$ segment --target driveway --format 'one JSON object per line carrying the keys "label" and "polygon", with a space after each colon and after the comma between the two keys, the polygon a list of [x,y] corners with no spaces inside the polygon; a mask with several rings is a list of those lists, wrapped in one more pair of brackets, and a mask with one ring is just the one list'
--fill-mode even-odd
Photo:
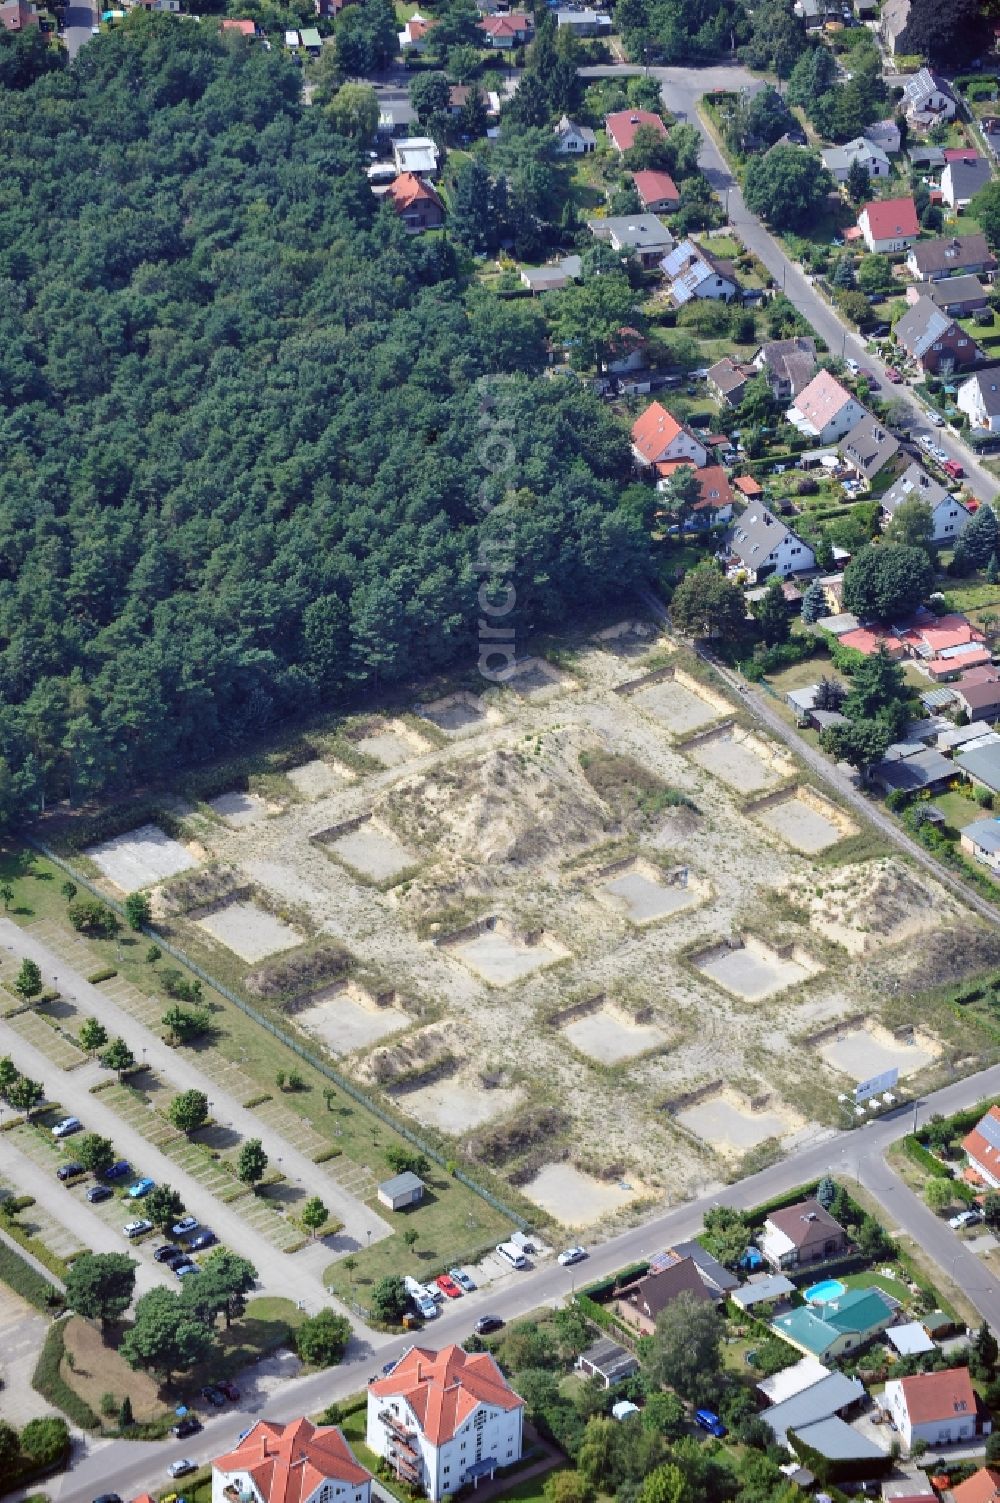
{"label": "driveway", "polygon": [[68,5],[64,14],[64,22],[63,39],[71,59],[75,57],[80,48],[92,38],[94,25],[97,21],[96,9],[81,3]]}
{"label": "driveway", "polygon": [[[703,94],[717,89],[760,90],[764,82],[741,67],[725,65],[703,69],[651,68],[647,72],[659,80],[666,109],[700,128],[704,144],[698,161],[709,183],[725,205],[729,222],[738,230],[746,246],[760,259],[778,286],[825,341],[832,355],[854,359],[877,375],[883,395],[899,396],[907,411],[901,426],[917,437],[929,433],[945,452],[964,466],[968,488],[981,500],[993,500],[1000,491],[1000,484],[981,464],[971,449],[950,431],[933,427],[927,419],[923,408],[905,387],[893,387],[885,373],[886,364],[868,350],[866,342],[840,319],[806,274],[788,256],[760,220],[747,209],[738,186],[697,107]],[[582,69],[583,76],[616,76],[642,73],[642,69],[629,66]]]}

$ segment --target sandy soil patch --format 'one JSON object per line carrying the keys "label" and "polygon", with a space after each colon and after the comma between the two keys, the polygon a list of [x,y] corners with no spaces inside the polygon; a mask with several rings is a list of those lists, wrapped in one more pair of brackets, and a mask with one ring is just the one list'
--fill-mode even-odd
{"label": "sandy soil patch", "polygon": [[529,939],[517,934],[511,927],[501,922],[493,922],[467,938],[442,941],[442,946],[462,960],[467,967],[492,985],[507,986],[535,971],[565,958],[569,952],[557,941],[546,934]]}
{"label": "sandy soil patch", "polygon": [[633,863],[601,884],[599,895],[619,911],[623,911],[632,922],[640,925],[649,924],[695,904],[704,896],[703,885],[693,880],[687,868],[681,868],[669,878],[651,864],[640,860]]}
{"label": "sandy soil patch", "polygon": [[820,968],[799,951],[784,955],[756,938],[747,936],[742,944],[734,947],[722,945],[704,953],[694,961],[697,968],[731,993],[749,1000],[758,1000],[808,980]]}
{"label": "sandy soil patch", "polygon": [[196,920],[197,926],[246,961],[254,962],[301,944],[304,937],[294,928],[251,901],[247,900],[230,903]]}
{"label": "sandy soil patch", "polygon": [[785,797],[780,797],[761,805],[754,813],[754,817],[765,827],[777,835],[793,848],[806,854],[815,854],[856,832],[856,826],[831,804],[811,793],[800,789]]}
{"label": "sandy soil patch", "polygon": [[677,735],[700,728],[718,717],[718,711],[707,701],[675,680],[668,679],[638,691],[634,696],[636,702]]}
{"label": "sandy soil patch", "polygon": [[742,1154],[770,1138],[780,1138],[802,1126],[801,1120],[788,1110],[780,1109],[769,1103],[769,1109],[755,1111],[734,1092],[725,1091],[701,1101],[677,1113],[676,1119],[717,1151],[726,1154]]}
{"label": "sandy soil patch", "polygon": [[504,681],[505,685],[523,697],[535,697],[548,693],[558,692],[569,687],[569,681],[555,668],[538,657],[528,657],[517,664],[511,673]]}
{"label": "sandy soil patch", "polygon": [[393,1093],[394,1104],[423,1123],[455,1137],[480,1126],[513,1110],[523,1101],[523,1093],[518,1089],[486,1089],[478,1082],[464,1082],[451,1076],[411,1091]]}
{"label": "sandy soil patch", "polygon": [[155,824],[150,823],[85,850],[84,854],[90,858],[107,878],[124,892],[130,892],[156,883],[196,865],[196,860],[183,844],[169,837]]}
{"label": "sandy soil patch", "polygon": [[352,742],[358,751],[373,758],[387,768],[396,767],[430,750],[430,744],[402,721],[392,720],[384,724],[372,726],[367,733]]}
{"label": "sandy soil patch", "polygon": [[448,734],[458,734],[478,729],[487,723],[489,712],[484,700],[466,691],[456,693],[421,705],[419,712],[423,717]]}
{"label": "sandy soil patch", "polygon": [[930,930],[942,928],[959,917],[958,905],[943,888],[891,856],[874,861],[846,866],[829,875],[808,897],[811,924],[819,933],[841,945],[852,955],[867,954],[877,949],[925,937]]}
{"label": "sandy soil patch", "polygon": [[739,792],[752,793],[774,786],[791,771],[791,765],[779,757],[760,739],[738,728],[730,728],[713,735],[707,736],[685,750],[685,754],[708,771]]}
{"label": "sandy soil patch", "polygon": [[827,1064],[856,1081],[862,1081],[895,1067],[903,1078],[914,1075],[934,1061],[941,1054],[941,1046],[934,1037],[917,1029],[911,1038],[896,1038],[887,1030],[877,1025],[867,1025],[844,1033],[820,1046],[818,1052]]}
{"label": "sandy soil patch", "polygon": [[643,1196],[644,1188],[636,1182],[627,1182],[627,1189],[621,1183],[601,1181],[567,1163],[554,1163],[543,1167],[530,1182],[521,1187],[522,1193],[567,1227],[579,1227],[592,1225],[611,1213],[622,1209]]}
{"label": "sandy soil patch", "polygon": [[632,655],[646,650],[656,638],[657,630],[651,623],[640,620],[624,620],[595,633],[593,640],[606,650],[625,655]]}
{"label": "sandy soil patch", "polygon": [[296,1010],[295,1020],[302,1028],[321,1041],[330,1052],[338,1055],[347,1054],[366,1047],[388,1035],[409,1027],[411,1020],[405,1011],[392,1005],[381,1005],[364,989],[351,982],[332,986],[316,994],[307,1006]]}
{"label": "sandy soil patch", "polygon": [[354,781],[354,774],[338,764],[334,764],[321,759],[314,759],[288,770],[287,778],[303,797],[311,799],[320,798],[339,791]]}
{"label": "sandy soil patch", "polygon": [[573,1047],[604,1065],[614,1065],[666,1043],[666,1035],[656,1026],[637,1022],[606,1002],[597,1009],[573,1020],[561,1030]]}
{"label": "sandy soil patch", "polygon": [[328,848],[345,864],[369,879],[378,882],[392,879],[415,864],[418,858],[404,846],[387,830],[371,820],[365,820],[329,843]]}
{"label": "sandy soil patch", "polygon": [[218,796],[208,801],[208,806],[232,828],[242,828],[260,823],[268,818],[269,806],[261,796],[252,793],[235,790]]}

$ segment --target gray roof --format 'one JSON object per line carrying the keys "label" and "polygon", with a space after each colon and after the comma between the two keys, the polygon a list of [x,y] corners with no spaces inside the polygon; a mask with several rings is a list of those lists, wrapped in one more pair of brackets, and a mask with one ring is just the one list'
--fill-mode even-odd
{"label": "gray roof", "polygon": [[411,1171],[405,1171],[379,1184],[378,1189],[379,1193],[392,1197],[412,1192],[417,1189],[423,1189],[423,1182],[420,1177]]}
{"label": "gray roof", "polygon": [[727,537],[728,547],[749,567],[755,569],[761,567],[772,551],[778,547],[790,533],[790,529],[763,506],[756,505],[748,507],[731,529]]}
{"label": "gray roof", "polygon": [[830,632],[837,637],[857,629],[860,625],[859,617],[849,612],[842,612],[821,617],[816,624],[820,628]]}
{"label": "gray roof", "polygon": [[796,1287],[785,1275],[769,1275],[758,1279],[754,1279],[733,1291],[731,1297],[738,1306],[745,1310],[751,1309],[755,1304],[763,1303],[793,1293]]}
{"label": "gray roof", "polygon": [[818,730],[822,731],[841,724],[846,723],[847,718],[842,712],[817,709],[811,709],[810,718]]}
{"label": "gray roof", "polygon": [[674,237],[658,217],[652,214],[635,214],[637,215],[614,216],[588,221],[588,227],[597,238],[608,241],[613,236],[623,248],[656,251],[670,249],[674,243]]}
{"label": "gray roof", "polygon": [[904,94],[908,108],[920,111],[934,94],[939,92],[951,99],[954,98],[950,87],[940,75],[925,67],[904,84]]}
{"label": "gray roof", "polygon": [[619,1344],[608,1338],[601,1338],[590,1347],[580,1354],[579,1362],[586,1363],[600,1372],[608,1381],[615,1382],[624,1379],[637,1371],[639,1366],[638,1359]]}
{"label": "gray roof", "polygon": [[730,356],[724,356],[708,370],[708,379],[718,390],[727,395],[745,386],[751,377],[751,373],[734,362]]}
{"label": "gray roof", "polygon": [[787,702],[794,708],[800,711],[807,711],[812,709],[819,690],[819,682],[788,692],[785,697]]}
{"label": "gray roof", "polygon": [[969,161],[952,161],[947,164],[944,174],[949,177],[954,197],[959,203],[970,199],[992,178],[991,166],[986,159],[978,157]]}
{"label": "gray roof", "polygon": [[761,346],[754,360],[761,362],[776,376],[788,382],[794,398],[808,384],[816,370],[816,344],[812,337],[801,336],[782,340],[771,341]]}
{"label": "gray roof", "polygon": [[739,1279],[727,1269],[696,1240],[686,1242],[674,1244],[673,1250],[683,1258],[689,1256],[706,1282],[724,1293],[739,1287]]}
{"label": "gray roof", "polygon": [[917,462],[913,462],[885,493],[881,500],[881,509],[891,517],[898,506],[907,501],[918,500],[928,505],[932,511],[943,501],[949,499],[949,492]]}
{"label": "gray roof", "polygon": [[[936,745],[940,751],[953,750],[967,742],[977,741],[983,737],[982,723],[971,723],[963,726],[952,726],[940,732],[936,739]],[[949,695],[954,692],[949,690]]]}
{"label": "gray roof", "polygon": [[922,164],[926,166],[935,167],[943,166],[945,161],[943,150],[939,147],[923,143],[917,143],[907,147],[907,154],[912,165]]}
{"label": "gray roof", "polygon": [[799,1430],[804,1426],[817,1424],[864,1398],[866,1391],[861,1381],[839,1372],[831,1372],[827,1377],[765,1411],[762,1416],[773,1431],[779,1444],[784,1444],[787,1431],[791,1429]]}
{"label": "gray roof", "polygon": [[531,288],[541,290],[551,286],[562,287],[567,280],[579,279],[582,274],[582,258],[576,255],[571,255],[561,259],[558,263],[535,268],[527,267],[523,268],[521,274]]}
{"label": "gray roof", "polygon": [[889,167],[889,159],[881,145],[877,142],[869,140],[864,136],[859,136],[839,147],[832,147],[821,152],[823,163],[830,171],[849,170],[854,160],[859,160],[863,163],[874,160]]}
{"label": "gray roof", "polygon": [[926,294],[939,308],[946,309],[954,306],[969,305],[985,305],[987,298],[987,290],[975,275],[967,274],[951,277],[946,277],[929,282]]}
{"label": "gray roof", "polygon": [[899,451],[899,443],[883,423],[870,414],[866,414],[838,443],[838,451],[868,479],[876,476]]}
{"label": "gray roof", "polygon": [[837,1416],[833,1417],[803,1427],[794,1433],[805,1444],[829,1459],[885,1461],[886,1452]]}
{"label": "gray roof", "polygon": [[554,128],[554,133],[558,136],[572,133],[576,135],[588,145],[596,146],[596,132],[588,126],[583,126],[564,114]]}
{"label": "gray roof", "polygon": [[[923,750],[902,760],[885,760],[875,765],[872,770],[872,777],[893,788],[915,791],[952,778],[955,774],[955,765],[936,750]],[[1000,763],[996,772],[1000,779]]]}
{"label": "gray roof", "polygon": [[977,384],[985,411],[990,416],[1000,416],[1000,368],[995,367],[985,370],[981,370],[970,377],[969,381]]}
{"label": "gray roof", "polygon": [[960,769],[975,778],[994,791],[1000,791],[1000,740],[987,745],[966,750],[960,748],[956,753],[956,762]]}
{"label": "gray roof", "polygon": [[895,338],[913,357],[919,358],[927,352],[936,341],[943,337],[952,326],[954,321],[940,310],[926,295],[922,295],[918,300],[897,322],[894,329]]}
{"label": "gray roof", "polygon": [[961,835],[965,837],[985,851],[992,854],[1000,851],[1000,821],[993,819],[983,819],[974,822],[962,828]]}

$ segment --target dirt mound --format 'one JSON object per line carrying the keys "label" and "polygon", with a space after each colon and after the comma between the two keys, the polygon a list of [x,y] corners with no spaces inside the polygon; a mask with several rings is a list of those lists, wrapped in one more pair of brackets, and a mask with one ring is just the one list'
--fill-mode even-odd
{"label": "dirt mound", "polygon": [[813,928],[844,946],[850,953],[859,954],[921,936],[954,922],[959,916],[958,906],[943,888],[911,870],[898,858],[888,858],[847,866],[829,875],[808,899]]}

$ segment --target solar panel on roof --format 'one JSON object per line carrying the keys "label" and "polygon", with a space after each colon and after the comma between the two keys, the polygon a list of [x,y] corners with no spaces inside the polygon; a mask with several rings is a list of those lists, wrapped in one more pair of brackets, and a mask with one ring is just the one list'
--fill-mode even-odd
{"label": "solar panel on roof", "polygon": [[1000,1121],[991,1114],[987,1114],[979,1124],[979,1130],[992,1147],[1000,1151]]}

